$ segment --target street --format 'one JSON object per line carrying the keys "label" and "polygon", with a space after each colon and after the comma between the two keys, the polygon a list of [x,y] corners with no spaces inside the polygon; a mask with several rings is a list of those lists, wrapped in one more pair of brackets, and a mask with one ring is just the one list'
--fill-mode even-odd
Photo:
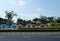
{"label": "street", "polygon": [[60,32],[0,32],[0,41],[60,41]]}

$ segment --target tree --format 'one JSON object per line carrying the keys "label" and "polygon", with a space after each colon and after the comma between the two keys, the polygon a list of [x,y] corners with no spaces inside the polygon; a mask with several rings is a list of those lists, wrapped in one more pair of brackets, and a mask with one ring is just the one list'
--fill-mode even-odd
{"label": "tree", "polygon": [[54,22],[53,18],[54,20],[54,17],[48,17],[48,19],[49,23],[50,23]]}
{"label": "tree", "polygon": [[31,24],[34,23],[30,20],[26,21]]}
{"label": "tree", "polygon": [[38,19],[40,19],[41,23],[46,24],[47,22],[47,17],[46,16],[42,16]]}
{"label": "tree", "polygon": [[23,19],[18,18],[17,20],[17,24],[21,24],[23,21]]}
{"label": "tree", "polygon": [[36,24],[36,21],[40,20],[38,18],[34,18],[33,20]]}
{"label": "tree", "polygon": [[56,23],[60,23],[60,17],[58,17],[56,21],[58,22]]}
{"label": "tree", "polygon": [[9,13],[9,11],[5,11],[6,15],[5,18],[6,16],[8,20],[13,20],[11,19],[15,16],[17,16],[15,12],[14,11],[10,11]]}
{"label": "tree", "polygon": [[0,25],[3,24],[5,24],[7,21],[7,19],[0,18]]}
{"label": "tree", "polygon": [[14,11],[10,11],[9,13],[9,11],[5,11],[6,15],[5,17],[7,17],[8,21],[5,23],[8,25],[9,29],[12,24],[13,24],[12,19],[14,16],[17,16],[15,12]]}
{"label": "tree", "polygon": [[3,22],[3,18],[0,18],[0,26]]}

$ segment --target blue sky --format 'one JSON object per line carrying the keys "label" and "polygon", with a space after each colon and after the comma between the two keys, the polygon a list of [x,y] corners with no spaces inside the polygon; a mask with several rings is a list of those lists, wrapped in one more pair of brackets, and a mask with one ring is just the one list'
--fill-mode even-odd
{"label": "blue sky", "polygon": [[60,0],[0,0],[0,17],[6,18],[5,17],[5,12],[6,10],[11,11],[12,10],[17,13],[18,16],[16,18],[15,16],[13,20],[17,20],[15,19],[20,18],[27,20],[31,20],[30,19],[32,20],[33,18],[40,17],[40,15],[47,16],[60,16]]}

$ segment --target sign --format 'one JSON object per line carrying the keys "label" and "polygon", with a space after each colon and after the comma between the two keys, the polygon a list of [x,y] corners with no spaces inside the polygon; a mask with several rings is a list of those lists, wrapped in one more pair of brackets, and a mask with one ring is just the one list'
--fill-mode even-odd
{"label": "sign", "polygon": [[27,28],[32,28],[32,25],[31,24],[27,24],[26,27]]}
{"label": "sign", "polygon": [[34,24],[33,23],[32,28],[35,28],[37,26]]}
{"label": "sign", "polygon": [[22,26],[24,25],[19,24],[18,27],[19,29],[24,27]]}
{"label": "sign", "polygon": [[45,25],[43,24],[41,24],[40,27],[45,27]]}
{"label": "sign", "polygon": [[6,24],[2,24],[1,27],[1,29],[6,29],[7,27],[7,25]]}
{"label": "sign", "polygon": [[13,29],[17,29],[17,25],[16,24],[12,24],[11,27]]}

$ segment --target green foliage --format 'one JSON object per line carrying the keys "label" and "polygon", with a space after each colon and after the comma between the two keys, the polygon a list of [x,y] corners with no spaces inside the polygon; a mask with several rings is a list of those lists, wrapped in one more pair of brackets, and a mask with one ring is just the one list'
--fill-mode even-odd
{"label": "green foliage", "polygon": [[21,24],[23,21],[23,19],[17,19],[17,24]]}
{"label": "green foliage", "polygon": [[58,22],[56,23],[60,23],[60,17],[58,17],[56,21]]}
{"label": "green foliage", "polygon": [[7,19],[0,18],[0,25],[6,23],[7,21]]}
{"label": "green foliage", "polygon": [[6,16],[9,20],[13,20],[11,19],[15,16],[17,16],[15,12],[14,11],[10,11],[9,13],[9,11],[5,11],[6,15],[5,18]]}

